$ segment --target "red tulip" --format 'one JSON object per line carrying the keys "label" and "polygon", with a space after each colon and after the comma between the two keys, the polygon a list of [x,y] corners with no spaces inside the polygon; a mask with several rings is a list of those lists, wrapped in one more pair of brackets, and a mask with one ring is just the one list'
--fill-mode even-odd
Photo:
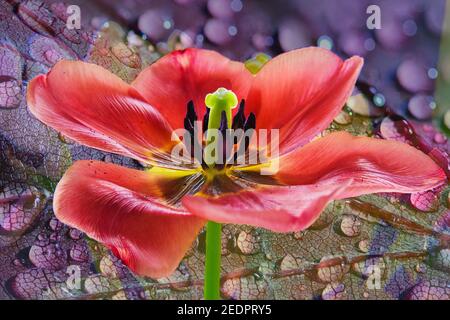
{"label": "red tulip", "polygon": [[[344,61],[329,51],[317,48],[306,48],[282,54],[269,61],[256,75],[251,74],[242,63],[231,61],[215,52],[197,49],[190,49],[169,54],[144,70],[133,83],[128,84],[102,67],[82,62],[63,61],[56,64],[49,73],[33,79],[28,87],[28,101],[31,112],[41,121],[77,142],[98,149],[130,157],[153,166],[145,170],[136,170],[98,161],[77,161],[65,174],[55,190],[54,212],[62,222],[86,232],[89,236],[108,246],[137,274],[158,278],[172,273],[207,220],[223,223],[246,224],[279,232],[297,231],[310,227],[329,201],[370,193],[387,192],[415,193],[434,188],[446,180],[445,174],[427,155],[408,145],[392,141],[353,136],[342,132],[328,134],[322,138],[312,140],[332,122],[351,94],[363,63],[362,58],[354,57]],[[185,127],[186,105],[192,100],[197,119],[203,119],[206,111],[205,96],[222,86],[233,91],[239,100],[245,99],[245,113],[254,115],[256,129],[279,129],[279,170],[274,176],[261,176],[258,170],[262,165],[228,167],[224,170],[214,170],[207,166],[187,167],[171,161],[170,151],[179,142],[171,140],[173,130]]]}

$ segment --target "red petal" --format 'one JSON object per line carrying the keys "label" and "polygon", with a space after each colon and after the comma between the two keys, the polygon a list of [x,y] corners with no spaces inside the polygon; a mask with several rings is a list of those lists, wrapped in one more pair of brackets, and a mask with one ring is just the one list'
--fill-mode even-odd
{"label": "red petal", "polygon": [[160,111],[175,129],[183,128],[183,120],[186,114],[187,104],[190,100],[193,100],[199,120],[202,120],[206,109],[204,102],[205,96],[209,93],[213,92],[220,87],[224,87],[234,92],[240,100],[246,98],[253,77],[242,63],[232,61],[216,52],[207,50],[190,48],[182,51],[175,51],[163,57],[143,71],[132,84],[147,100],[150,104]]}
{"label": "red petal", "polygon": [[344,62],[329,50],[312,47],[292,51],[279,55],[265,65],[255,78],[247,100],[248,111],[255,111],[257,128],[280,129],[280,152],[285,153],[305,144],[329,125],[342,108],[351,94],[363,63],[363,59],[359,57],[352,57]]}
{"label": "red petal", "polygon": [[322,188],[311,185],[306,186],[284,187],[265,187],[258,189],[249,191],[243,191],[233,194],[227,194],[218,197],[188,196],[182,199],[183,205],[192,213],[202,218],[222,223],[243,224],[266,228],[276,232],[289,232],[302,230],[308,228],[318,217],[329,201],[339,197],[339,192],[345,185],[336,186],[328,188]]}
{"label": "red petal", "polygon": [[420,151],[408,145],[399,142],[363,137],[355,137],[345,132],[336,132],[314,141],[304,147],[297,150],[280,158],[280,169],[276,175],[277,179],[281,182],[291,185],[316,184],[335,186],[351,180],[351,185],[339,195],[343,197],[352,197],[370,193],[388,192],[409,193],[420,192],[434,188],[442,184],[446,179],[445,173],[432,159]]}
{"label": "red petal", "polygon": [[[71,226],[86,232],[89,236],[111,248],[133,271],[139,274],[156,278],[167,276],[174,271],[204,224],[203,220],[188,213],[181,209],[176,209],[166,205],[158,199],[163,189],[173,188],[180,182],[173,178],[169,180],[163,176],[96,161],[78,161],[67,171],[57,187],[54,200],[54,208],[56,216],[63,222]],[[178,177],[185,176],[185,173],[179,173]]]}
{"label": "red petal", "polygon": [[61,61],[55,65],[47,75],[42,75],[33,79],[28,88],[28,102],[31,112],[40,120],[66,136],[80,143],[102,150],[116,153],[145,161],[153,154],[161,152],[160,149],[169,151],[172,147],[171,136],[172,130],[168,124],[156,110],[146,103],[136,90],[116,76],[99,66],[78,61]]}

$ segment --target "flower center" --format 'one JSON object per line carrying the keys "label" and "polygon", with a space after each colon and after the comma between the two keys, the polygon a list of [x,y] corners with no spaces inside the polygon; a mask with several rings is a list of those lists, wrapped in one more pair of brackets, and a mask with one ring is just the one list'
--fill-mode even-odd
{"label": "flower center", "polygon": [[[252,112],[246,117],[244,112],[245,106],[245,101],[241,100],[238,110],[233,117],[232,110],[236,108],[238,104],[238,98],[234,92],[225,88],[221,87],[214,92],[207,94],[205,98],[206,112],[200,126],[196,124],[198,119],[195,106],[192,100],[187,103],[187,111],[184,121],[184,126],[187,134],[183,139],[192,159],[194,158],[201,163],[204,171],[208,171],[208,175],[213,176],[223,173],[226,168],[235,164],[239,155],[245,154],[248,148],[253,131],[256,126],[256,117]],[[199,126],[203,130],[203,135],[197,134]]]}

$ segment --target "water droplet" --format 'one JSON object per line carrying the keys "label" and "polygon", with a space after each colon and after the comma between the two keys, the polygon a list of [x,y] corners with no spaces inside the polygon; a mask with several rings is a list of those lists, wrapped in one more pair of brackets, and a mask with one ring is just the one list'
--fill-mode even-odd
{"label": "water droplet", "polygon": [[[233,17],[235,11],[233,9],[232,4],[233,6],[233,1],[229,0],[210,0],[207,2],[207,6],[208,10],[211,14],[213,17],[225,20],[229,19]],[[239,4],[237,4],[237,7],[239,7]]]}
{"label": "water droplet", "polygon": [[107,292],[111,290],[111,285],[108,280],[108,279],[99,275],[90,275],[84,282],[84,290],[89,294],[95,294],[105,292]]}
{"label": "water droplet", "polygon": [[346,112],[344,111],[342,111],[335,117],[334,122],[336,122],[338,124],[343,125],[347,125],[352,123],[352,116]]}
{"label": "water droplet", "polygon": [[71,238],[75,240],[77,240],[83,237],[84,233],[77,229],[70,229],[69,234],[70,238]]}
{"label": "water droplet", "polygon": [[139,55],[134,52],[123,43],[119,42],[112,46],[111,51],[114,56],[122,63],[127,66],[134,69],[139,69],[141,66],[141,60],[139,56]]}
{"label": "water droplet", "polygon": [[26,231],[32,224],[45,206],[45,196],[34,188],[31,188],[24,191],[12,190],[14,189],[6,188],[0,192],[0,227],[4,233],[12,232],[16,233]]}
{"label": "water droplet", "polygon": [[450,272],[450,249],[442,249],[437,252],[431,256],[431,263],[433,267],[439,270],[447,272]]}
{"label": "water droplet", "polygon": [[59,55],[57,51],[53,50],[46,50],[43,55],[45,59],[49,62],[50,65],[54,65],[57,62],[63,58]]}
{"label": "water droplet", "polygon": [[163,26],[166,30],[170,30],[171,29],[173,25],[173,21],[169,19],[167,19],[163,21]]}
{"label": "water droplet", "polygon": [[376,93],[373,97],[373,102],[376,107],[381,107],[385,106],[386,101],[384,95],[380,93]]}
{"label": "water droplet", "polygon": [[410,197],[410,201],[413,206],[417,209],[423,212],[430,212],[435,211],[438,209],[439,205],[439,198],[437,193],[433,191],[424,191],[426,192],[422,192],[411,194]]}
{"label": "water droplet", "polygon": [[99,265],[100,271],[103,276],[110,278],[123,278],[126,274],[126,269],[118,258],[112,255],[107,255],[101,258]]}
{"label": "water droplet", "polygon": [[221,292],[224,298],[236,300],[245,300],[262,299],[267,296],[268,286],[267,282],[263,279],[264,280],[258,280],[252,276],[247,277],[233,278],[225,280],[222,285]]}
{"label": "water droplet", "polygon": [[348,272],[350,268],[348,264],[344,263],[345,261],[342,260],[342,257],[326,256],[321,259],[318,267],[317,274],[320,280],[324,282],[334,282],[339,280]]}
{"label": "water droplet", "polygon": [[376,43],[374,39],[370,38],[369,38],[365,40],[364,44],[364,48],[368,51],[373,51],[376,47]]}
{"label": "water droplet", "polygon": [[169,31],[164,27],[164,22],[169,20],[166,13],[162,10],[149,9],[145,12],[139,17],[138,24],[138,28],[144,33],[151,39],[155,41],[161,40],[168,35]]}
{"label": "water droplet", "polygon": [[232,25],[228,28],[228,32],[230,36],[236,36],[238,32],[238,30],[236,26]]}
{"label": "water droplet", "polygon": [[69,48],[65,49],[55,41],[53,39],[38,35],[36,35],[30,40],[29,51],[31,57],[47,66],[47,67],[51,67],[57,62],[63,59],[72,60],[76,59],[77,57]]}
{"label": "water droplet", "polygon": [[442,133],[438,132],[434,135],[433,139],[435,143],[442,144],[446,142],[447,140],[447,139]]}
{"label": "water droplet", "polygon": [[61,248],[58,244],[51,243],[49,244],[37,244],[33,245],[30,249],[29,256],[30,261],[37,267],[49,270],[59,270],[67,265],[67,256],[66,251]]}
{"label": "water droplet", "polygon": [[281,260],[280,265],[280,269],[281,271],[296,270],[300,268],[299,260],[290,254],[288,254]]}
{"label": "water droplet", "polygon": [[19,81],[4,76],[0,76],[0,108],[15,108],[19,106],[22,100],[22,87]]}
{"label": "water droplet", "polygon": [[169,50],[181,50],[194,46],[194,41],[190,35],[184,32],[178,31],[180,30],[175,30],[170,36],[167,42],[167,43]]}
{"label": "water droplet", "polygon": [[220,45],[224,45],[230,42],[232,38],[228,31],[229,27],[228,23],[224,21],[216,19],[209,19],[206,23],[204,27],[204,34],[209,40],[215,44]]}
{"label": "water droplet", "polygon": [[427,73],[429,78],[433,80],[437,79],[437,78],[439,74],[437,69],[435,68],[430,68]]}
{"label": "water droplet", "polygon": [[342,219],[340,227],[343,234],[350,237],[354,237],[359,235],[361,231],[361,225],[362,225],[361,221],[357,216],[351,215],[344,215],[343,219]]}
{"label": "water droplet", "polygon": [[43,241],[43,240],[47,239],[47,238],[46,234],[42,233],[38,234],[37,238],[39,241]]}
{"label": "water droplet", "polygon": [[421,94],[417,94],[410,99],[408,105],[408,110],[416,119],[421,120],[427,120],[431,118],[433,110],[434,101],[433,97]]}
{"label": "water droplet", "polygon": [[142,38],[134,32],[135,31],[130,30],[127,35],[127,42],[130,46],[135,47],[140,47],[144,45],[144,42]]}
{"label": "water droplet", "polygon": [[407,19],[409,20],[404,21],[402,27],[404,34],[410,37],[416,35],[418,27],[415,21],[411,19]]}
{"label": "water droplet", "polygon": [[84,244],[74,244],[71,248],[69,252],[69,256],[75,261],[82,262],[87,262],[89,259],[89,252],[88,247]]}
{"label": "water droplet", "polygon": [[231,250],[236,251],[237,241],[233,230],[231,229],[226,226],[222,228],[221,245],[221,254],[224,255],[229,255],[231,252]]}
{"label": "water droplet", "polygon": [[23,62],[20,54],[14,46],[8,42],[6,43],[0,43],[0,58],[1,62],[0,69],[0,108],[17,108],[22,100],[22,74]]}
{"label": "water droplet", "polygon": [[409,141],[402,132],[398,131],[401,130],[396,125],[400,122],[392,120],[390,117],[385,117],[382,121],[380,125],[380,132],[383,138],[389,140],[393,140],[405,143],[409,143]]}
{"label": "water droplet", "polygon": [[238,236],[236,241],[237,245],[237,246],[241,252],[242,253],[247,255],[254,254],[260,251],[260,248],[259,237],[256,233],[256,232],[252,230],[251,232],[241,231]]}
{"label": "water droplet", "polygon": [[16,258],[16,259],[13,260],[13,264],[16,266],[21,267],[19,266],[23,266],[21,259]]}
{"label": "water droplet", "polygon": [[241,0],[232,0],[230,5],[231,9],[235,12],[240,12],[243,8],[243,4]]}
{"label": "water droplet", "polygon": [[432,281],[423,281],[416,285],[406,293],[406,298],[410,300],[450,300],[450,283],[445,281],[430,280]]}
{"label": "water droplet", "polygon": [[334,46],[333,41],[330,37],[326,35],[321,35],[317,41],[317,46],[321,48],[328,49],[326,50],[331,50],[333,47]]}
{"label": "water droplet", "polygon": [[376,109],[371,107],[369,102],[365,97],[363,94],[359,94],[352,96],[348,99],[347,104],[348,107],[354,112],[360,115],[370,117],[368,116],[373,116],[377,115],[381,112],[380,111]]}
{"label": "water droplet", "polygon": [[444,123],[447,129],[450,129],[450,110],[446,111],[446,112],[444,116]]}
{"label": "water droplet", "polygon": [[346,293],[345,290],[345,285],[341,283],[330,283],[323,289],[322,294],[322,299],[325,300],[339,300],[344,299]]}
{"label": "water droplet", "polygon": [[43,269],[33,268],[17,274],[11,281],[11,291],[16,298],[23,299],[29,299],[33,300],[38,299],[54,299],[67,297],[68,295],[67,287],[65,282],[68,276],[63,272],[48,271]]}
{"label": "water droplet", "polygon": [[0,42],[0,62],[1,60],[0,69],[0,83],[9,80],[14,80],[18,81],[22,79],[23,60],[21,54],[12,43],[8,42]]}
{"label": "water droplet", "polygon": [[62,230],[63,226],[64,226],[56,217],[52,217],[49,222],[49,226],[51,230],[55,231],[59,231]]}
{"label": "water droplet", "polygon": [[414,93],[419,92],[427,92],[433,89],[433,82],[428,76],[428,69],[423,62],[416,59],[408,59],[401,63],[397,70],[397,78],[402,87],[407,90]]}

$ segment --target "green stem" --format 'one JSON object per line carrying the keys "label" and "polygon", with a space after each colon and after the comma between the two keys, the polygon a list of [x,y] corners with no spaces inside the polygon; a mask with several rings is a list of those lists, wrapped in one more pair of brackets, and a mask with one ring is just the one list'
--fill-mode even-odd
{"label": "green stem", "polygon": [[206,254],[205,269],[204,292],[204,296],[205,300],[220,300],[220,278],[221,256],[221,224],[215,222],[209,221],[206,227]]}
{"label": "green stem", "polygon": [[[208,221],[206,228],[206,255],[204,281],[204,296],[205,300],[220,300],[220,282],[221,260],[221,224],[216,222]],[[207,95],[205,99],[205,104],[210,110],[208,125],[207,140],[207,144],[213,143],[218,144],[215,140],[211,141],[209,137],[209,129],[220,129],[222,112],[225,112],[227,119],[227,124],[228,128],[231,128],[231,110],[237,106],[238,101],[236,95],[231,91],[224,88],[218,88],[215,92]],[[214,168],[214,163],[210,163],[210,168]]]}

